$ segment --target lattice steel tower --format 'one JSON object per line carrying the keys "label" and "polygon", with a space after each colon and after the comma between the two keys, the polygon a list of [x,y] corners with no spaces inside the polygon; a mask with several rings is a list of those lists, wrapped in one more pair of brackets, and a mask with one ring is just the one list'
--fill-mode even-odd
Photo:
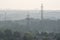
{"label": "lattice steel tower", "polygon": [[44,32],[44,22],[43,19],[44,21],[43,14],[43,4],[41,2],[41,32]]}
{"label": "lattice steel tower", "polygon": [[27,31],[31,30],[30,29],[30,16],[28,12],[26,19],[27,21],[27,26],[26,24],[27,27]]}

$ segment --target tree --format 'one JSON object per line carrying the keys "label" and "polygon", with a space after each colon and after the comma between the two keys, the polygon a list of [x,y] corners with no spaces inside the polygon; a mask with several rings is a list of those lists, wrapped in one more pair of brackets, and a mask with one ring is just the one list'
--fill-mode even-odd
{"label": "tree", "polygon": [[14,32],[13,37],[14,40],[21,40],[21,36],[19,32],[15,31],[17,32]]}
{"label": "tree", "polygon": [[4,35],[2,31],[0,31],[0,40],[3,39],[4,39]]}
{"label": "tree", "polygon": [[26,40],[33,40],[34,37],[33,36],[31,32],[27,32],[26,34],[25,32],[23,39]]}
{"label": "tree", "polygon": [[8,29],[7,28],[4,32],[4,40],[12,40],[13,35],[12,37],[12,31]]}

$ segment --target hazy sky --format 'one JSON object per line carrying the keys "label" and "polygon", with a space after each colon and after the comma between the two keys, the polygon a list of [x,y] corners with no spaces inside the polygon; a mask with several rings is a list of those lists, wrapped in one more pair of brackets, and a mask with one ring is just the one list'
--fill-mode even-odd
{"label": "hazy sky", "polygon": [[40,9],[40,7],[41,5],[39,4],[43,3],[44,5],[44,10],[60,10],[60,0],[0,0],[0,10],[3,9],[11,9],[22,10],[20,9],[27,10],[32,10],[30,9],[34,10],[32,9],[38,9],[36,10]]}

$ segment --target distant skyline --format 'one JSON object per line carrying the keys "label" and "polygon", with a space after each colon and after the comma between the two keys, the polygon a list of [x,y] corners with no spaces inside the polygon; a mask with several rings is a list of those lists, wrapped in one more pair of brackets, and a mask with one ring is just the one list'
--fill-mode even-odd
{"label": "distant skyline", "polygon": [[43,3],[44,7],[44,10],[60,10],[60,0],[0,0],[0,10],[7,10],[5,9],[12,10],[35,10],[33,9],[37,10],[40,10],[41,3]]}

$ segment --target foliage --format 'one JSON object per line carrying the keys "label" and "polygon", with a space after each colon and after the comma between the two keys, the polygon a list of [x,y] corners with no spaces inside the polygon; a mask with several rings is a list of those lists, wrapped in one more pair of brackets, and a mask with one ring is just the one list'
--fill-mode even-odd
{"label": "foliage", "polygon": [[26,34],[25,32],[23,39],[26,40],[33,40],[33,36],[31,32],[27,32]]}

